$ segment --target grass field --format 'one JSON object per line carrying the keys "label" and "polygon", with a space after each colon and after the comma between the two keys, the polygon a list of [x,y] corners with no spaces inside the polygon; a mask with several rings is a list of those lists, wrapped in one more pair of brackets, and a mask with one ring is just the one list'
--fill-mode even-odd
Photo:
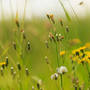
{"label": "grass field", "polygon": [[[83,19],[79,19],[73,8],[69,1],[68,1],[75,17],[73,17],[69,16],[69,14],[61,1],[62,0],[58,0],[61,5],[61,6],[64,11],[65,15],[66,18],[57,18],[52,14],[48,14],[47,13],[46,18],[34,18],[30,20],[25,18],[26,10],[27,0],[26,0],[24,8],[24,13],[23,17],[18,18],[19,16],[17,11],[15,19],[12,12],[12,17],[7,19],[7,20],[4,18],[2,2],[0,2],[1,6],[1,9],[2,17],[0,21],[0,90],[90,90],[90,16],[88,15],[84,18]],[[84,3],[82,2],[79,4],[81,5]]]}

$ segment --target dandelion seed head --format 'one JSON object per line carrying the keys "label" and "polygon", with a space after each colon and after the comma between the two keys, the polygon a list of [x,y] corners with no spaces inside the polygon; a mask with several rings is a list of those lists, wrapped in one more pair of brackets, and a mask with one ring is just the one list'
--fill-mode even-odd
{"label": "dandelion seed head", "polygon": [[57,80],[58,79],[58,75],[59,74],[55,73],[51,75],[51,80]]}
{"label": "dandelion seed head", "polygon": [[57,68],[57,73],[60,74],[64,74],[69,71],[67,69],[65,66],[60,66],[62,67]]}

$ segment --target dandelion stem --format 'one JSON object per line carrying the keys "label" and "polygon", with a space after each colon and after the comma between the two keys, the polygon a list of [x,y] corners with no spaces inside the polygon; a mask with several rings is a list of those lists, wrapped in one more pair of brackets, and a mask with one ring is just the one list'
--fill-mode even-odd
{"label": "dandelion stem", "polygon": [[63,74],[60,75],[61,79],[61,90],[63,90],[63,84],[62,79],[63,81],[62,75]]}

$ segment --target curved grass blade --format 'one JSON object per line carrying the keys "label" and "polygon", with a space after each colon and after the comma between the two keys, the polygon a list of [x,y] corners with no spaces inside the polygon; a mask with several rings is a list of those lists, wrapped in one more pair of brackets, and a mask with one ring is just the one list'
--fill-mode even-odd
{"label": "curved grass blade", "polygon": [[58,0],[63,9],[66,16],[69,22],[70,20],[71,22],[71,19],[69,15],[62,2],[60,1],[62,0]]}

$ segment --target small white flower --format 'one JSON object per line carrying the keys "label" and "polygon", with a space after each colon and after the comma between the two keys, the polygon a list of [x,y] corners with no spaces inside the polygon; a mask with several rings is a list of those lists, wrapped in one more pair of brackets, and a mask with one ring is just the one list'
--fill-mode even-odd
{"label": "small white flower", "polygon": [[51,80],[57,80],[58,79],[58,75],[59,74],[55,73],[51,75]]}
{"label": "small white flower", "polygon": [[57,68],[57,73],[59,74],[63,74],[69,71],[67,69],[65,66],[60,66],[62,67]]}

